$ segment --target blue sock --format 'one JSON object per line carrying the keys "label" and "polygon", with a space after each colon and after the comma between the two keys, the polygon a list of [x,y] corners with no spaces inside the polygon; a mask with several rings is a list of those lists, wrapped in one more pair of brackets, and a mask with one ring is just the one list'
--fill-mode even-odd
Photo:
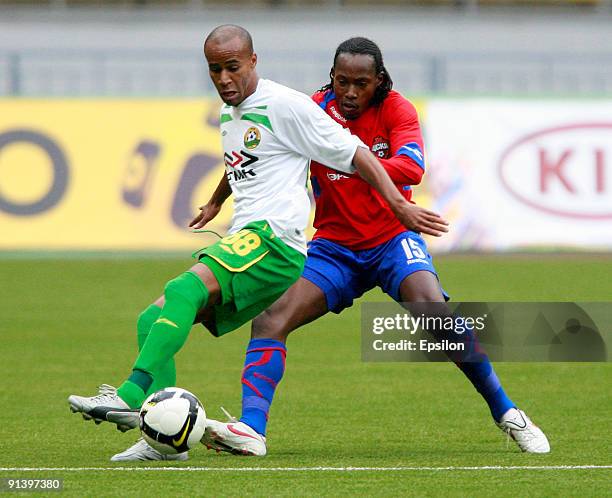
{"label": "blue sock", "polygon": [[478,363],[470,362],[457,362],[456,364],[471,382],[487,403],[495,421],[499,422],[503,414],[510,409],[516,407],[510,398],[506,395],[494,370],[486,355],[482,355],[485,357]]}
{"label": "blue sock", "polygon": [[474,331],[468,329],[463,335],[461,341],[467,346],[465,352],[450,354],[451,358],[485,400],[495,421],[499,422],[503,414],[510,409],[516,407],[512,400],[506,395],[486,353],[481,349]]}
{"label": "blue sock", "polygon": [[285,369],[286,347],[282,342],[271,339],[252,339],[248,344],[244,368],[242,374],[242,414],[240,421],[248,425],[265,437],[269,411],[276,387],[282,378]]}

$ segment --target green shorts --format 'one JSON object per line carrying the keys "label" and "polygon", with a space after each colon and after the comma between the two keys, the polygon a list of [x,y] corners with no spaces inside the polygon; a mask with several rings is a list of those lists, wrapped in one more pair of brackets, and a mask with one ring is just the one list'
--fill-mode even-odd
{"label": "green shorts", "polygon": [[219,282],[221,290],[221,302],[213,307],[214,311],[212,319],[203,324],[217,337],[236,329],[253,318],[266,309],[282,295],[301,275],[305,261],[305,255],[290,247],[276,236],[266,221],[251,222],[236,233],[225,237],[214,244],[197,251],[193,256],[209,267]]}

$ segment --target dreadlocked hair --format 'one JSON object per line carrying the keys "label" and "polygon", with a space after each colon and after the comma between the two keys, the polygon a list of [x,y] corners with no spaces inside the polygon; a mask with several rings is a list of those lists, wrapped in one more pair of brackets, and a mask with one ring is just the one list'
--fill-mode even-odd
{"label": "dreadlocked hair", "polygon": [[[384,66],[382,52],[376,43],[364,37],[353,37],[341,43],[336,50],[333,63],[334,68],[339,55],[344,53],[369,55],[374,59],[376,75],[382,74],[382,82],[376,89],[370,104],[373,105],[378,105],[385,99],[392,88],[393,82],[387,70]],[[333,90],[333,66],[330,72],[330,82],[322,87],[320,91]]]}

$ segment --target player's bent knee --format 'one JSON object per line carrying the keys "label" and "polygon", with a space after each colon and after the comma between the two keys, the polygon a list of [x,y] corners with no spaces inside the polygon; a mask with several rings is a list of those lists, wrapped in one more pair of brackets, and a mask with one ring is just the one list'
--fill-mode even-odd
{"label": "player's bent knee", "polygon": [[206,305],[209,295],[208,290],[204,284],[197,275],[191,272],[185,272],[167,283],[164,289],[164,294],[166,301],[177,298],[187,302],[197,310]]}
{"label": "player's bent knee", "polygon": [[437,292],[432,293],[428,293],[424,292],[424,293],[413,294],[410,300],[405,300],[408,302],[445,302],[444,298],[441,293]]}
{"label": "player's bent knee", "polygon": [[444,296],[441,290],[439,283],[435,274],[425,271],[418,271],[404,278],[400,286],[400,296],[403,302],[444,302]]}

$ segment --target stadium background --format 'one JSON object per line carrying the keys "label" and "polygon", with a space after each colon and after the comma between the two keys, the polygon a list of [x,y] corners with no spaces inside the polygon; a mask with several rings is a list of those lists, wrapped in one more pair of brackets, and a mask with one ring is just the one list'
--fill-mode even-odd
{"label": "stadium background", "polygon": [[[415,189],[417,202],[432,207],[450,220],[453,231],[441,240],[428,240],[445,286],[457,301],[609,301],[612,294],[612,13],[611,1],[315,1],[0,1],[0,308],[3,338],[0,428],[6,445],[0,460],[3,478],[14,468],[105,467],[107,457],[132,442],[106,426],[96,429],[69,416],[63,400],[72,392],[89,392],[100,382],[118,382],[134,356],[133,327],[138,312],[159,293],[164,282],[190,264],[189,253],[210,241],[185,229],[185,222],[212,191],[223,168],[216,126],[218,104],[200,50],[205,33],[222,22],[245,25],[253,34],[261,75],[309,93],[326,82],[335,46],[349,36],[366,35],[379,43],[396,88],[417,104],[426,139],[427,181]],[[423,466],[609,465],[610,365],[516,364],[497,367],[509,390],[552,437],[554,454],[545,460],[518,455],[501,442],[479,400],[449,365],[372,365],[359,362],[359,307],[335,317],[324,317],[291,338],[289,368],[273,410],[270,458],[256,464],[197,452],[191,465],[210,467]],[[602,496],[609,484],[609,471],[582,469],[568,474],[560,470],[514,474],[510,484],[502,473],[371,473],[322,475],[312,470],[293,474],[225,474],[212,476],[154,475],[136,479],[120,474],[55,472],[73,494],[123,495],[163,489],[166,494],[181,494],[184,484],[201,485],[192,494],[224,495],[353,494],[356,488],[369,495],[497,494]],[[179,384],[201,395],[214,417],[220,403],[238,413],[237,385],[248,326],[220,342],[199,333],[179,355]],[[328,419],[367,428],[345,440],[321,422]],[[390,441],[384,429],[372,425],[381,418],[401,431]],[[224,231],[232,213],[227,205],[212,228]],[[355,403],[354,386],[359,385],[364,403]],[[33,429],[23,434],[24,416]],[[376,290],[364,299],[383,299]],[[49,472],[33,471],[26,476],[47,476]]]}
{"label": "stadium background", "polygon": [[[321,2],[310,8],[308,2],[217,2],[59,2],[45,8],[18,8],[5,1],[0,22],[0,155],[0,220],[4,228],[0,249],[18,251],[23,249],[134,250],[189,249],[200,242],[185,230],[186,221],[214,187],[223,167],[215,124],[219,103],[207,74],[201,48],[203,35],[220,22],[245,22],[254,35],[261,75],[310,93],[326,82],[334,49],[340,41],[359,33],[367,34],[381,45],[396,88],[418,104],[427,143],[428,172],[424,185],[416,190],[418,201],[439,211],[453,223],[452,234],[432,243],[433,251],[484,251],[548,247],[608,250],[612,245],[612,223],[612,50],[609,3],[537,3],[538,11],[504,2],[429,7],[399,1],[374,8],[366,2]],[[213,228],[223,231],[229,223],[230,209],[226,209]]]}

